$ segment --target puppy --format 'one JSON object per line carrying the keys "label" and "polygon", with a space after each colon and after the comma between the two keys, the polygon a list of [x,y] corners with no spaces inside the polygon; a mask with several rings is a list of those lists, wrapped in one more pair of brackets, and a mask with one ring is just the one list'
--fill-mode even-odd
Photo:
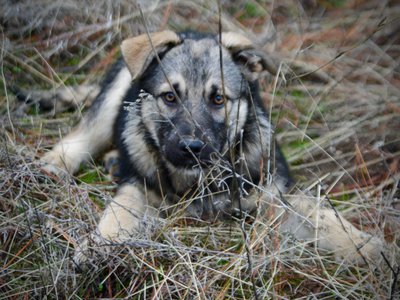
{"label": "puppy", "polygon": [[382,244],[380,240],[360,231],[330,208],[322,207],[319,202],[307,195],[298,194],[282,197],[292,184],[287,164],[278,146],[273,139],[273,130],[260,99],[257,80],[261,74],[269,69],[268,59],[245,37],[233,32],[224,33],[220,36],[197,33],[176,33],[169,30],[124,40],[122,47],[123,60],[118,61],[112,69],[96,100],[75,130],[60,141],[43,159],[48,170],[57,172],[61,169],[75,173],[81,163],[98,154],[111,145],[116,146],[119,152],[120,167],[119,171],[120,183],[117,194],[105,210],[96,231],[103,239],[116,242],[134,239],[136,234],[144,228],[144,216],[166,217],[184,214],[186,217],[211,221],[241,218],[253,219],[265,215],[265,210],[274,205],[281,232],[289,232],[299,239],[311,240],[320,248],[334,251],[336,256],[352,262],[365,262],[378,257]]}

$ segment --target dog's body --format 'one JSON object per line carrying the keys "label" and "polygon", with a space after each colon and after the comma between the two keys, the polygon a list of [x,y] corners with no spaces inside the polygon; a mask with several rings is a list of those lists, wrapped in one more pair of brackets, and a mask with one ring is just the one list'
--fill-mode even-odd
{"label": "dog's body", "polygon": [[120,162],[120,187],[113,201],[106,209],[98,226],[98,233],[107,240],[119,241],[133,238],[135,233],[141,230],[143,216],[149,214],[163,217],[183,214],[191,218],[209,220],[262,216],[268,205],[275,203],[280,209],[277,214],[282,215],[282,231],[289,231],[303,239],[314,239],[317,244],[351,260],[360,260],[376,256],[380,249],[380,241],[361,232],[329,209],[315,206],[309,198],[303,195],[292,196],[289,207],[284,204],[281,195],[286,192],[291,183],[287,165],[278,147],[272,139],[272,130],[258,93],[257,78],[269,65],[263,56],[255,50],[249,40],[235,33],[224,33],[221,37],[201,34],[164,31],[126,40],[121,47],[126,64],[120,60],[109,73],[107,82],[77,129],[62,140],[44,158],[48,169],[55,171],[60,168],[75,172],[81,163],[107,148],[114,140],[119,150]]}

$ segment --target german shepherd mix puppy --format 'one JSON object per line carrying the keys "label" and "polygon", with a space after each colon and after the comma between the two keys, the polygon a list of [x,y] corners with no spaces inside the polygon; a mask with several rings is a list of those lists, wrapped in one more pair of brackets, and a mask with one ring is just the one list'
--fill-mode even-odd
{"label": "german shepherd mix puppy", "polygon": [[218,36],[195,33],[178,33],[164,31],[125,40],[122,45],[123,61],[118,61],[109,74],[105,84],[90,109],[76,129],[57,144],[43,159],[48,170],[58,172],[61,168],[72,173],[77,171],[81,163],[109,147],[114,141],[119,151],[120,170],[119,175],[121,179],[117,194],[103,213],[96,232],[104,240],[118,242],[130,240],[142,230],[147,216],[164,217],[184,213],[185,217],[206,220],[261,217],[269,204],[273,204],[281,222],[280,232],[289,232],[299,239],[312,240],[318,247],[334,251],[337,256],[352,262],[362,262],[379,257],[382,244],[380,240],[360,231],[330,208],[318,207],[310,197],[303,195],[282,196],[291,184],[287,165],[282,154],[272,138],[272,128],[259,96],[257,79],[267,68],[268,64],[262,53],[258,52],[247,38],[231,32]]}

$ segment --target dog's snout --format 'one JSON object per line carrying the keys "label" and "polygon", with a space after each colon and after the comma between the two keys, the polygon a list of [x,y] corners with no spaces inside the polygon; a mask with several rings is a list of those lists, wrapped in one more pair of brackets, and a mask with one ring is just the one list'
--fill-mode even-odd
{"label": "dog's snout", "polygon": [[182,152],[186,152],[190,154],[199,154],[203,148],[205,143],[200,140],[196,139],[182,139],[179,143],[179,148]]}

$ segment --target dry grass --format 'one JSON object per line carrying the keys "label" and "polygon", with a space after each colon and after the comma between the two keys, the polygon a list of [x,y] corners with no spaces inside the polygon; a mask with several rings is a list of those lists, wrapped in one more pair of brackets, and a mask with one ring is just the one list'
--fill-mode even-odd
{"label": "dry grass", "polygon": [[[47,114],[35,105],[21,107],[10,91],[10,87],[17,86],[27,89],[50,89],[65,85],[95,82],[118,54],[120,40],[144,31],[137,4],[130,1],[8,1],[2,0],[0,13],[1,39],[0,110],[1,126],[0,141],[0,299],[116,298],[143,299],[339,299],[400,299],[399,269],[400,199],[400,99],[400,6],[391,1],[321,1],[316,6],[314,1],[223,1],[222,29],[243,32],[268,52],[280,66],[280,76],[263,80],[263,97],[276,127],[276,137],[282,145],[301,189],[310,189],[314,195],[319,188],[348,219],[361,228],[385,239],[388,245],[384,260],[363,267],[346,265],[309,245],[279,236],[275,230],[260,220],[251,225],[244,225],[247,239],[243,237],[240,223],[192,226],[175,219],[159,223],[149,235],[124,246],[116,246],[110,255],[88,269],[78,270],[71,259],[76,246],[94,227],[104,205],[113,195],[117,184],[107,179],[100,163],[87,165],[78,176],[60,180],[40,170],[37,160],[59,137],[67,132],[80,116],[79,110]],[[164,1],[141,1],[150,31],[169,27],[175,30],[188,29],[217,32],[218,17],[216,1]]]}

